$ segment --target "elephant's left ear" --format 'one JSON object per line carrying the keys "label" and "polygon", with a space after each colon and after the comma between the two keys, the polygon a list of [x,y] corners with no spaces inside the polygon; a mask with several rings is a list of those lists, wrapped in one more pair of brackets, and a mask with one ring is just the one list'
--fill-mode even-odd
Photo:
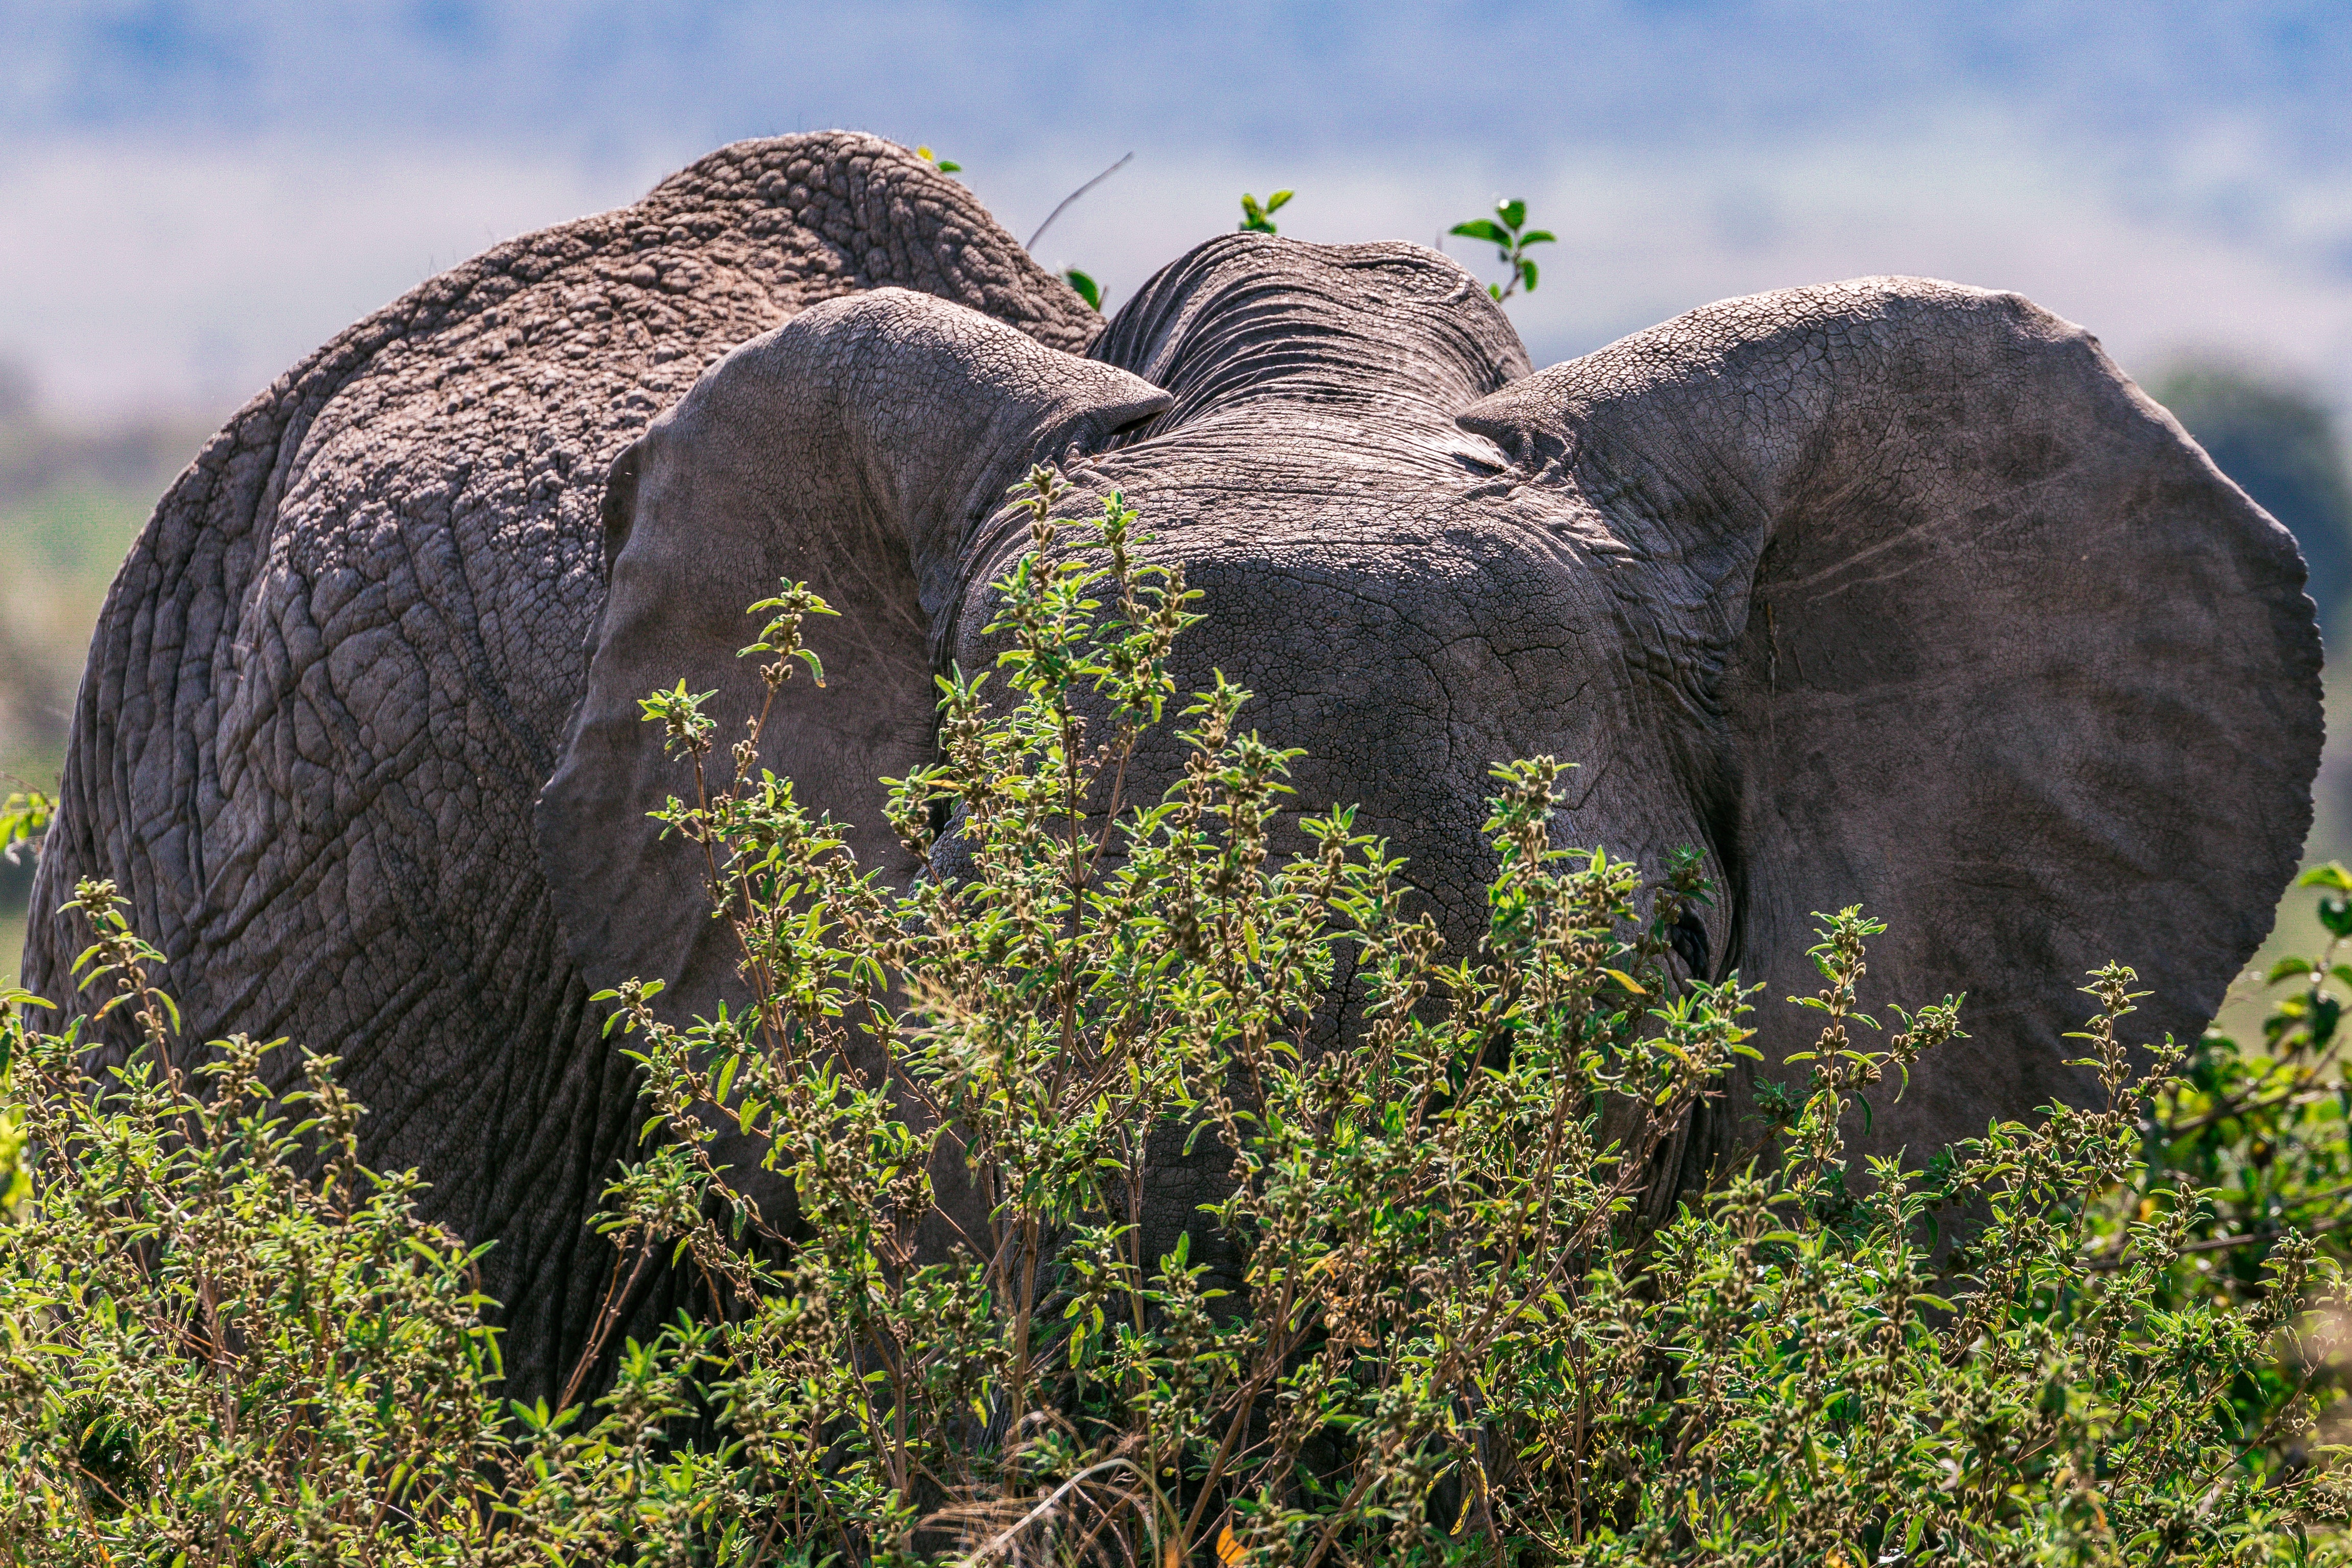
{"label": "elephant's left ear", "polygon": [[[1097,450],[1117,432],[1167,408],[1169,396],[1128,372],[1043,346],[1010,326],[929,294],[884,288],[824,301],[727,354],[613,465],[604,500],[609,586],[581,704],[535,810],[535,839],[569,950],[593,991],[634,977],[664,979],[678,1019],[742,999],[732,927],[710,919],[705,851],[652,817],[695,789],[695,768],[668,754],[663,727],[646,722],[644,698],[684,681],[721,725],[717,767],[748,716],[764,713],[758,764],[793,780],[802,807],[832,816],[865,867],[912,874],[886,816],[880,778],[908,774],[931,758],[933,625],[955,601],[971,535],[1030,465]],[[771,695],[758,662],[740,656],[764,621],[743,609],[782,580],[807,583],[840,614],[808,629],[835,692],[799,678]]]}
{"label": "elephant's left ear", "polygon": [[1817,1027],[1780,998],[1818,988],[1805,955],[1820,913],[1859,902],[1891,927],[1871,950],[1865,1000],[1917,1004],[1965,990],[1969,1041],[1929,1068],[1873,1143],[1912,1145],[1981,1131],[1986,1111],[2084,1092],[2078,1058],[2084,971],[2111,959],[2133,965],[2149,996],[2128,1026],[2139,1039],[2199,1030],[2264,935],[2307,830],[2321,736],[2319,641],[2296,548],[2082,331],[2019,298],[1917,279],[1879,278],[1718,303],[1532,377],[1471,406],[1460,422],[1595,509],[1643,573],[1631,633],[1680,685],[1678,706],[1706,737],[1696,766],[1726,805],[1734,962],[1769,988],[1759,1016],[1768,1063]]}

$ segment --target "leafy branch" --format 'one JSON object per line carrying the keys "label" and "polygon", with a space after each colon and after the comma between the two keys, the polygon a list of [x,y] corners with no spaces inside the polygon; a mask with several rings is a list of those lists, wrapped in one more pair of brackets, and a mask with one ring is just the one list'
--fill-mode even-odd
{"label": "leafy branch", "polygon": [[1453,235],[1486,241],[1496,245],[1498,256],[1510,271],[1506,283],[1488,285],[1489,295],[1498,303],[1508,299],[1524,286],[1527,292],[1536,291],[1539,273],[1536,262],[1525,254],[1529,246],[1555,242],[1556,236],[1548,231],[1524,229],[1528,207],[1523,200],[1513,199],[1497,203],[1493,218],[1476,218],[1455,225],[1449,232]]}
{"label": "leafy branch", "polygon": [[47,794],[28,788],[9,794],[0,804],[0,856],[16,864],[27,852],[37,854],[40,843],[53,818],[55,803]]}
{"label": "leafy branch", "polygon": [[1273,192],[1262,205],[1255,195],[1245,193],[1240,198],[1244,217],[1236,227],[1236,232],[1248,232],[1276,235],[1278,231],[1271,215],[1290,202],[1296,193],[1285,189]]}

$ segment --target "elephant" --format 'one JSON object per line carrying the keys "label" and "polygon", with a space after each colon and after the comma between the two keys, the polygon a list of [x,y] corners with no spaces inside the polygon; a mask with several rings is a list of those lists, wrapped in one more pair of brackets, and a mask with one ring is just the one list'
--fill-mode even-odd
{"label": "elephant", "polygon": [[[613,1256],[583,1224],[638,1126],[632,1075],[592,997],[630,977],[666,977],[674,1017],[707,1011],[738,990],[685,846],[646,819],[679,785],[638,699],[683,677],[721,713],[753,706],[743,605],[783,579],[805,581],[845,613],[814,633],[830,681],[786,686],[760,758],[843,824],[859,861],[900,883],[918,872],[884,822],[878,784],[933,757],[934,674],[991,663],[992,585],[1029,542],[1003,492],[1035,463],[1060,468],[1069,519],[1124,496],[1209,617],[1178,646],[1181,683],[1223,674],[1255,693],[1248,721],[1304,755],[1292,776],[1301,810],[1354,801],[1459,951],[1483,930],[1490,766],[1538,752],[1577,762],[1553,836],[1651,862],[1695,846],[1717,894],[1676,936],[1684,973],[1805,991],[1815,913],[1861,902],[1890,926],[1871,953],[1865,1003],[1965,994],[1968,1032],[1874,1115],[1863,1149],[1919,1152],[2091,1084],[2069,1061],[2084,970],[2114,958],[2137,967],[2144,1038],[2199,1030],[2260,941],[2306,831],[2321,734],[2318,632],[2294,544],[2079,329],[2011,293],[1881,277],[1717,302],[1541,372],[1479,281],[1436,251],[1231,233],[1172,262],[1105,321],[929,162],[872,137],[830,132],[731,145],[661,183],[639,204],[507,243],[339,336],[236,416],[166,496],[123,567],[97,628],[36,899],[55,909],[80,876],[114,877],[166,963],[191,1035],[289,1035],[342,1055],[376,1166],[421,1168],[436,1218],[482,1242],[515,1393],[551,1390],[587,1341]],[[1731,1143],[1754,1079],[1805,1038],[1798,1009],[1768,1005],[1756,1018],[1762,1057],[1684,1131],[1659,1190],[1687,1190]],[[67,997],[77,933],[37,919],[25,961],[34,988]],[[1147,793],[1181,770],[1176,742],[1150,737],[1132,765]],[[649,1275],[632,1321],[667,1316],[682,1287]]]}

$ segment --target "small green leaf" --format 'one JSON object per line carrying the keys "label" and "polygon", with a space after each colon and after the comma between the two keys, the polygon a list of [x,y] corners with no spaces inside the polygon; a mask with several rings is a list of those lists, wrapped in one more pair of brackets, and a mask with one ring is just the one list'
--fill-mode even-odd
{"label": "small green leaf", "polygon": [[1496,212],[1506,228],[1517,231],[1524,223],[1527,210],[1525,201],[1514,199],[1497,204]]}
{"label": "small green leaf", "polygon": [[2322,925],[2333,935],[2339,937],[2352,936],[2352,900],[2339,894],[2323,896],[2319,903],[2317,913]]}
{"label": "small green leaf", "polygon": [[2348,873],[2341,862],[2332,861],[2304,873],[2297,880],[2297,885],[2304,887],[2322,887],[2352,894],[2352,873]]}
{"label": "small green leaf", "polygon": [[1064,269],[1063,277],[1089,307],[1098,312],[1101,310],[1102,291],[1098,283],[1084,271],[1075,267]]}
{"label": "small green leaf", "polygon": [[1509,235],[1492,220],[1481,218],[1457,224],[1448,232],[1454,235],[1483,240],[1500,245],[1509,244]]}

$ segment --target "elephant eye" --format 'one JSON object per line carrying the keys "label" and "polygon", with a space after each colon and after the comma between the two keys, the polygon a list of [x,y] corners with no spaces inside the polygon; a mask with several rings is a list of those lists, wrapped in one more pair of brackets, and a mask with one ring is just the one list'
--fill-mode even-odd
{"label": "elephant eye", "polygon": [[1695,977],[1704,979],[1709,976],[1710,944],[1706,927],[1691,915],[1684,914],[1674,928],[1671,939],[1674,948]]}

